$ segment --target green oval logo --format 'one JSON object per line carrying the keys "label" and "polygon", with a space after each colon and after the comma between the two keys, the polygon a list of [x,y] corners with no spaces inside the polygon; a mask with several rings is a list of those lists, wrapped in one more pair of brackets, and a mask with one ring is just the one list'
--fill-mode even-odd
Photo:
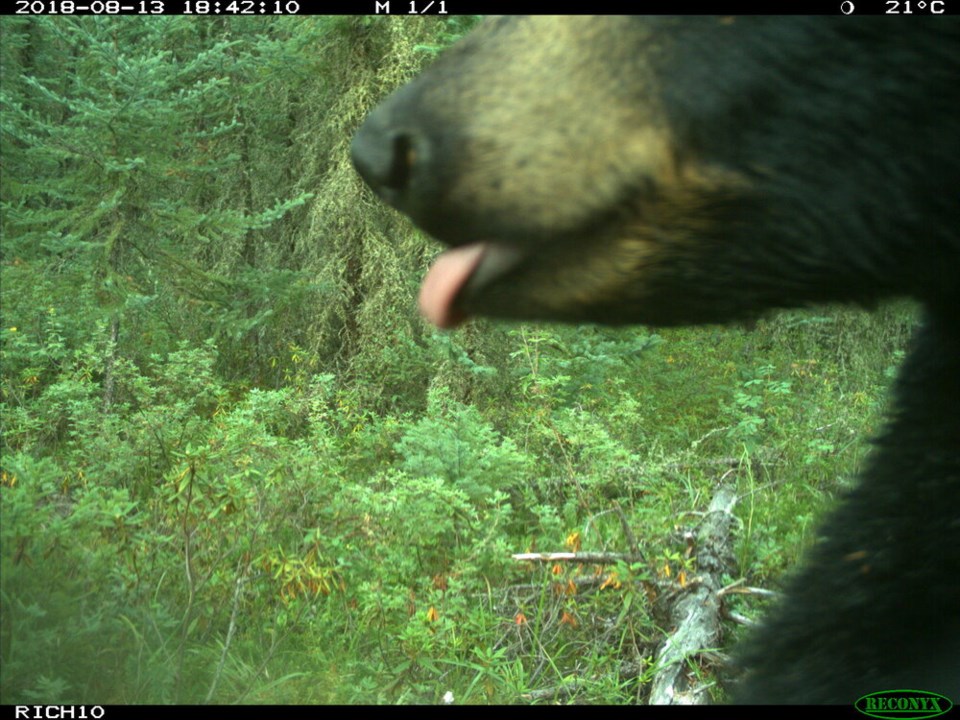
{"label": "green oval logo", "polygon": [[942,695],[926,691],[902,689],[896,690],[880,691],[865,695],[858,699],[855,704],[856,709],[866,716],[892,720],[934,718],[948,712],[953,706],[952,700]]}

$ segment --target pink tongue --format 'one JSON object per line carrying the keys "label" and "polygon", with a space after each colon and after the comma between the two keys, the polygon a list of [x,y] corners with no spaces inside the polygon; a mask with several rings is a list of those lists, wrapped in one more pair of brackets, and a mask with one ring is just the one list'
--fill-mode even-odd
{"label": "pink tongue", "polygon": [[458,293],[476,268],[483,254],[485,246],[482,242],[451,249],[441,254],[428,271],[423,281],[419,298],[420,311],[428,321],[441,328],[453,328],[465,320],[467,316],[461,311],[453,307],[453,302]]}

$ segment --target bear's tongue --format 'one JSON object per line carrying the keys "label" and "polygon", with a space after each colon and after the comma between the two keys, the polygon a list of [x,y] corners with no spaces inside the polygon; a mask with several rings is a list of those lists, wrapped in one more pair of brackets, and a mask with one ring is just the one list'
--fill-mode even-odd
{"label": "bear's tongue", "polygon": [[486,246],[481,242],[451,249],[441,254],[430,268],[423,281],[419,298],[419,306],[422,314],[428,321],[441,328],[454,328],[466,319],[465,313],[453,305],[456,296],[476,269],[483,256]]}

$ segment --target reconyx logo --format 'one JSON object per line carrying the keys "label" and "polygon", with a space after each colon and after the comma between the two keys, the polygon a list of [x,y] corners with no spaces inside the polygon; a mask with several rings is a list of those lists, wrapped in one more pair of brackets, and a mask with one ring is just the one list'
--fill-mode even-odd
{"label": "reconyx logo", "polygon": [[900,690],[880,691],[860,697],[855,704],[856,709],[862,713],[873,718],[903,720],[901,719],[919,720],[936,717],[945,714],[952,708],[953,704],[949,698],[939,694],[925,691],[904,689]]}

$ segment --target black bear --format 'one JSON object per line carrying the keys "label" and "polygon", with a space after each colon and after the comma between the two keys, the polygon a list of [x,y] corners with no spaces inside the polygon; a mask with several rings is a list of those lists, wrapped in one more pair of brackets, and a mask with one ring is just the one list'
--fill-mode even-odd
{"label": "black bear", "polygon": [[419,303],[428,320],[447,328],[474,314],[513,318],[662,325],[731,321],[771,308],[840,300],[868,304],[890,296],[912,296],[924,306],[924,322],[897,382],[891,416],[859,485],[827,521],[806,566],[792,579],[783,601],[740,655],[746,669],[736,699],[764,703],[850,703],[869,692],[902,688],[935,691],[960,701],[960,80],[960,21],[942,16],[885,18],[821,17],[715,18],[516,17],[489,20],[371,114],[352,141],[354,165],[375,191],[449,248],[425,277]]}

